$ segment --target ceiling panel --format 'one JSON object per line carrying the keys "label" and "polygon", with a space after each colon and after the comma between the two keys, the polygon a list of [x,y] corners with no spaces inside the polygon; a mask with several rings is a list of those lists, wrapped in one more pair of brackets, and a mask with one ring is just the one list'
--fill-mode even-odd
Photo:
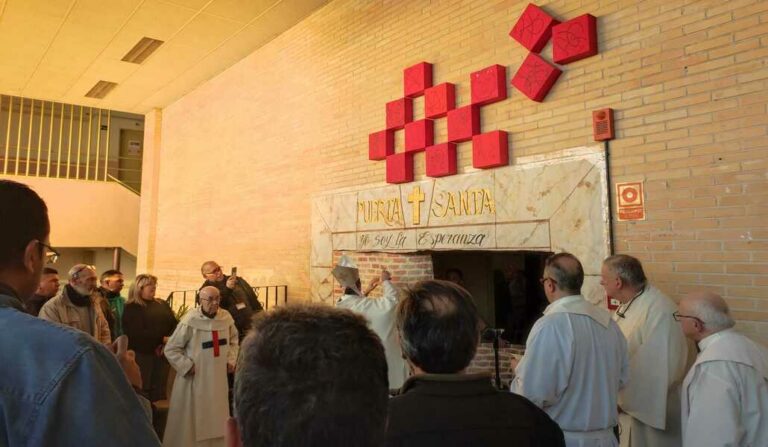
{"label": "ceiling panel", "polygon": [[282,0],[213,0],[204,10],[205,13],[216,15],[232,20],[246,23],[261,14],[272,6],[279,3]]}
{"label": "ceiling panel", "polygon": [[[155,107],[164,107],[226,69],[324,5],[329,0],[8,0],[0,2],[0,93],[121,110],[136,113],[145,113]],[[165,41],[157,51],[139,66],[119,60],[144,36]],[[118,86],[102,100],[87,98],[83,95],[99,80],[117,82]]]}

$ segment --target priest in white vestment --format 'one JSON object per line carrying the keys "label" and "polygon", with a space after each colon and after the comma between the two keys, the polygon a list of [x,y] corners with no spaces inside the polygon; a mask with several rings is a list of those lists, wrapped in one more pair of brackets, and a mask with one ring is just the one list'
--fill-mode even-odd
{"label": "priest in white vestment", "polygon": [[612,321],[610,313],[586,301],[580,293],[584,278],[582,265],[572,254],[562,253],[548,257],[541,281],[550,304],[531,330],[526,345],[526,352],[515,369],[515,374],[510,390],[527,398],[546,412],[562,428],[567,447],[614,447],[619,444],[613,429],[618,425],[618,392],[628,382],[628,362],[626,341],[616,323]]}
{"label": "priest in white vestment", "polygon": [[683,447],[731,446],[768,447],[768,349],[734,330],[734,321],[724,300],[719,295],[708,292],[698,292],[686,296],[681,302],[675,316],[686,336],[697,342],[701,351],[683,383],[682,396]]}
{"label": "priest in white vestment", "polygon": [[621,447],[678,447],[681,442],[680,413],[680,388],[687,369],[688,343],[681,329],[671,316],[676,309],[674,302],[648,283],[640,261],[628,255],[613,255],[602,263],[601,282],[608,296],[619,301],[621,305],[613,317],[627,339],[631,381],[619,394]]}
{"label": "priest in white vestment", "polygon": [[380,277],[383,288],[383,296],[379,298],[366,297],[360,290],[359,271],[350,259],[345,254],[332,272],[344,290],[344,294],[337,303],[336,307],[348,309],[360,314],[368,320],[370,327],[380,338],[385,350],[388,368],[389,389],[399,389],[409,374],[409,368],[404,360],[395,325],[395,310],[398,303],[398,292],[391,282],[391,276],[388,271],[383,270]]}
{"label": "priest in white vestment", "polygon": [[165,356],[177,372],[170,400],[170,405],[163,443],[163,447],[223,447],[227,419],[230,415],[229,409],[227,372],[234,372],[238,353],[238,333],[233,319],[227,311],[219,308],[220,292],[216,287],[208,286],[200,290],[200,306],[189,311],[181,320],[165,347]]}

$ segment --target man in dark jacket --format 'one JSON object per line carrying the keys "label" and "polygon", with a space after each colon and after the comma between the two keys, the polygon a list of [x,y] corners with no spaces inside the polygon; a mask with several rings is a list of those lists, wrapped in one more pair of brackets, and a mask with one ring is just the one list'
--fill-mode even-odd
{"label": "man in dark jacket", "polygon": [[479,340],[479,317],[471,296],[465,289],[445,281],[423,281],[410,289],[398,307],[397,324],[404,354],[415,373],[403,386],[400,395],[390,400],[386,446],[463,446],[474,445],[487,447],[504,446],[565,446],[563,432],[547,414],[523,397],[495,389],[488,374],[468,374],[464,372],[475,355]]}
{"label": "man in dark jacket", "polygon": [[200,289],[207,286],[211,286],[215,287],[220,291],[221,299],[221,307],[229,312],[235,321],[236,327],[239,333],[240,341],[246,336],[252,325],[252,315],[263,310],[254,289],[243,279],[236,276],[228,276],[224,274],[220,266],[214,261],[206,261],[201,268],[201,272],[205,280]]}

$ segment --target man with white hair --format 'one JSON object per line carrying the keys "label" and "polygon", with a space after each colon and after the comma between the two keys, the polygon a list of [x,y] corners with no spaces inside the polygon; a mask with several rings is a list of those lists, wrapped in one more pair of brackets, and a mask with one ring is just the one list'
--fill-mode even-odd
{"label": "man with white hair", "polygon": [[165,346],[164,354],[177,373],[173,387],[163,445],[167,447],[224,447],[225,426],[229,411],[227,373],[234,373],[239,347],[239,339],[234,320],[226,310],[218,308],[222,298],[219,291],[215,286],[205,286],[199,291],[200,306],[187,312],[181,320]]}
{"label": "man with white hair", "polygon": [[96,300],[94,293],[97,286],[97,278],[94,266],[82,264],[77,264],[68,271],[69,279],[68,283],[57,296],[46,302],[40,310],[39,317],[46,320],[62,324],[82,331],[89,334],[101,343],[110,344],[112,340],[108,322]]}
{"label": "man with white hair", "polygon": [[686,336],[698,343],[701,352],[685,378],[682,391],[682,426],[684,447],[717,446],[768,446],[768,350],[733,329],[735,323],[723,298],[712,292],[698,292],[687,295],[680,303],[674,319],[679,321]]}
{"label": "man with white hair", "polygon": [[619,394],[621,437],[621,447],[678,447],[681,441],[680,416],[680,387],[686,372],[688,353],[687,342],[680,327],[669,316],[675,309],[675,303],[649,283],[639,260],[631,256],[622,254],[610,256],[604,260],[601,271],[601,283],[608,296],[622,303],[612,317],[627,339],[631,381]]}
{"label": "man with white hair", "polygon": [[[398,303],[398,292],[392,284],[390,272],[383,269],[380,278],[383,288],[383,296],[379,298],[366,297],[361,291],[359,273],[356,266],[348,256],[343,255],[332,273],[343,289],[343,295],[337,303],[335,307],[347,309],[362,315],[368,320],[371,328],[380,338],[384,347],[388,368],[389,389],[400,389],[408,375],[408,367],[403,357],[395,326],[395,310]],[[371,287],[375,286],[372,282]]]}

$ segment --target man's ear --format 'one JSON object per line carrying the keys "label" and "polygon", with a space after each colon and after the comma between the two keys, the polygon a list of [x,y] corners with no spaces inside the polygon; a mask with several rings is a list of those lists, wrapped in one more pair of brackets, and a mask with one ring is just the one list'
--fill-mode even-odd
{"label": "man's ear", "polygon": [[228,417],[226,424],[226,435],[225,435],[227,447],[242,447],[239,430],[237,424],[237,419],[233,417]]}
{"label": "man's ear", "polygon": [[41,258],[42,254],[39,241],[35,240],[31,240],[25,248],[24,252],[23,263],[26,270],[31,273],[35,271],[38,264]]}

